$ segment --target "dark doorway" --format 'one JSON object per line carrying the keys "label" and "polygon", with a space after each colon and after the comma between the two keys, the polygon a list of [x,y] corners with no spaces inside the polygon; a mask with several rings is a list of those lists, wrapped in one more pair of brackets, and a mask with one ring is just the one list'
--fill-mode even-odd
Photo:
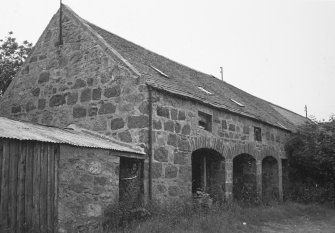
{"label": "dark doorway", "polygon": [[234,199],[239,201],[246,202],[253,202],[257,200],[257,195],[256,172],[256,161],[251,155],[247,154],[240,154],[233,159],[233,195]]}
{"label": "dark doorway", "polygon": [[214,150],[208,149],[198,149],[192,153],[192,193],[199,191],[210,194],[214,201],[223,200],[224,196],[225,180],[225,173],[224,158],[220,154],[220,153]]}
{"label": "dark doorway", "polygon": [[131,209],[139,207],[142,203],[143,199],[143,161],[136,159],[120,157],[120,161],[119,182],[119,201],[123,208],[130,210]]}
{"label": "dark doorway", "polygon": [[263,159],[262,164],[262,198],[264,202],[268,202],[274,200],[278,200],[279,196],[279,184],[278,167],[278,163],[276,159],[272,157],[268,156]]}
{"label": "dark doorway", "polygon": [[289,191],[289,184],[290,186],[289,176],[288,159],[282,159],[282,178],[283,194],[283,199],[286,200],[287,200]]}

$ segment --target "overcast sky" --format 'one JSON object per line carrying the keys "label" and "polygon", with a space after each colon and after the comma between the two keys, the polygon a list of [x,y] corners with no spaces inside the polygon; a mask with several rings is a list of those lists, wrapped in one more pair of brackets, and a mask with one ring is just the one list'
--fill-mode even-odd
{"label": "overcast sky", "polygon": [[[220,65],[224,70],[224,80],[247,92],[305,116],[304,105],[308,105],[308,115],[313,115],[318,119],[328,119],[331,113],[335,112],[335,0],[236,0],[232,1],[218,0],[171,0],[167,1],[153,0],[63,0],[63,3],[69,6],[81,17],[105,29],[146,48],[200,71],[220,77]],[[55,0],[9,0],[1,3],[0,14],[0,38],[4,38],[8,31],[13,31],[17,39],[21,42],[25,40],[35,43],[53,15],[59,9],[59,1]]]}

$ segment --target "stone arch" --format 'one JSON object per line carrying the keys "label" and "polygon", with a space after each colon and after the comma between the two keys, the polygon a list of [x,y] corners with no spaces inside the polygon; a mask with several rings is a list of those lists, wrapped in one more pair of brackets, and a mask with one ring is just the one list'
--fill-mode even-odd
{"label": "stone arch", "polygon": [[278,159],[273,156],[265,156],[262,160],[262,198],[264,202],[268,202],[272,200],[278,200],[279,198],[279,170]]}
{"label": "stone arch", "polygon": [[211,149],[218,152],[222,157],[225,157],[224,150],[225,149],[224,140],[222,139],[217,138],[213,137],[207,137],[201,136],[199,137],[192,137],[190,141],[191,141],[191,151],[196,151],[196,150],[204,148]]}
{"label": "stone arch", "polygon": [[225,158],[229,159],[233,159],[237,156],[241,154],[246,154],[251,155],[256,161],[260,157],[260,153],[259,152],[256,148],[254,143],[250,142],[251,143],[241,144],[234,144],[229,146],[225,148],[223,154]]}
{"label": "stone arch", "polygon": [[192,166],[192,192],[195,197],[199,196],[200,192],[204,192],[209,194],[215,201],[223,201],[225,193],[225,160],[223,156],[217,151],[209,148],[201,148],[192,152],[191,160]]}
{"label": "stone arch", "polygon": [[259,159],[262,160],[267,157],[272,157],[278,161],[280,158],[280,154],[278,149],[270,146],[268,146],[266,147],[261,150]]}
{"label": "stone arch", "polygon": [[233,161],[233,196],[235,200],[246,202],[254,202],[257,198],[257,174],[256,161],[255,157],[249,154],[245,153],[241,153],[236,156],[234,156]]}

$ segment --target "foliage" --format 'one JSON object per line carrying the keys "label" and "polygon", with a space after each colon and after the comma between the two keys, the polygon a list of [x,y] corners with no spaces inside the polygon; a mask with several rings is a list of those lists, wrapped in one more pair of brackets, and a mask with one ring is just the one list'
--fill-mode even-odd
{"label": "foliage", "polygon": [[329,122],[320,122],[314,121],[300,127],[296,134],[292,134],[285,146],[289,155],[290,178],[294,185],[292,185],[293,189],[291,194],[295,199],[299,199],[306,202],[313,201],[322,201],[335,200],[334,192],[335,174],[335,120],[333,115],[332,115]]}
{"label": "foliage", "polygon": [[20,45],[13,36],[13,32],[9,32],[7,37],[4,39],[0,39],[0,96],[2,96],[5,91],[19,69],[32,50],[32,43],[25,41]]}

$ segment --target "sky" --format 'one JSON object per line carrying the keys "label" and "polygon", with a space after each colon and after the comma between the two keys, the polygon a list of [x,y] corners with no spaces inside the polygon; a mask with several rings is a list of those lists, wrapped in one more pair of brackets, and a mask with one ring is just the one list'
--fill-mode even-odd
{"label": "sky", "polygon": [[[305,116],[304,106],[307,105],[308,116],[312,115],[320,120],[328,120],[330,115],[335,112],[335,0],[236,0],[232,1],[220,0],[171,0],[167,1],[153,0],[124,0],[120,1],[106,0],[64,0],[62,1],[83,18],[109,31],[159,54],[200,71],[220,78],[220,67],[223,67],[223,77],[225,81],[251,94]],[[35,43],[59,7],[59,0],[11,0],[2,2],[0,10],[0,38],[4,38],[10,30],[20,43],[25,40]]]}

